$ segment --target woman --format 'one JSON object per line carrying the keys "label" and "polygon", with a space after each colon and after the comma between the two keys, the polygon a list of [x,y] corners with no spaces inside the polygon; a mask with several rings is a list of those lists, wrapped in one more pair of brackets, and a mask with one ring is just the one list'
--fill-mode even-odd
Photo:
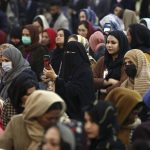
{"label": "woman", "polygon": [[92,10],[88,8],[89,9],[81,9],[79,15],[79,21],[86,21],[86,20],[90,22],[93,26],[98,27],[98,17],[97,17],[95,12]]}
{"label": "woman", "polygon": [[17,115],[13,117],[7,126],[4,133],[0,138],[0,147],[7,150],[11,150],[13,149],[18,150],[22,149],[23,150],[37,150],[42,140],[44,133],[44,129],[45,129],[51,125],[57,123],[62,114],[64,113],[65,109],[65,104],[63,100],[56,94],[52,92],[37,90],[30,95],[25,105],[25,108],[23,114]]}
{"label": "woman", "polygon": [[116,112],[115,108],[108,102],[104,101],[99,101],[91,107],[86,110],[85,109],[84,118],[85,122],[84,125],[85,131],[90,141],[90,143],[89,150],[123,150],[125,149],[123,144],[122,144],[120,140],[117,139],[117,133],[118,125],[117,121]]}
{"label": "woman", "polygon": [[0,86],[0,95],[5,101],[8,97],[8,90],[12,83],[14,81],[20,76],[22,76],[27,73],[32,74],[36,79],[36,76],[32,70],[31,69],[28,62],[25,60],[19,50],[12,45],[10,44],[3,44],[2,46],[1,44],[0,51],[1,55],[0,60],[2,64],[1,71],[1,77],[2,75]]}
{"label": "woman", "polygon": [[91,35],[92,33],[93,35],[94,29],[91,23],[87,21],[81,21],[78,26],[77,33],[82,36],[86,38],[86,39],[90,39],[89,38]]}
{"label": "woman", "polygon": [[95,32],[91,35],[89,39],[89,43],[91,50],[93,54],[94,59],[97,60],[101,57],[104,56],[105,50],[106,49],[105,44],[105,38],[102,32],[101,31],[97,31]]}
{"label": "woman", "polygon": [[56,40],[56,49],[54,49],[51,60],[51,64],[53,68],[57,75],[58,73],[59,75],[59,71],[61,67],[62,60],[64,53],[65,49],[64,51],[64,48],[67,42],[70,35],[71,35],[70,31],[69,31],[65,29],[60,29],[57,31]]}
{"label": "woman", "polygon": [[146,57],[149,61],[150,63],[150,30],[146,27],[140,24],[133,24],[129,26],[127,30],[127,36],[131,49],[139,49],[144,52],[144,53],[146,56]]}
{"label": "woman", "polygon": [[[64,124],[63,127],[66,130],[62,131],[62,127],[58,125],[54,125],[50,127],[49,127],[45,134],[44,139],[44,143],[42,144],[43,146],[42,145],[42,150],[73,150],[74,148],[72,141],[74,141],[74,137],[71,130],[66,126]],[[65,135],[65,136],[63,135],[64,133]],[[68,138],[70,139],[67,139]]]}
{"label": "woman", "polygon": [[90,63],[84,47],[81,43],[74,41],[67,43],[62,64],[62,70],[61,75],[57,76],[53,69],[49,70],[44,69],[44,74],[53,81],[55,81],[55,85],[56,91],[61,97],[63,97],[67,105],[67,112],[70,118],[73,119],[79,120],[83,120],[83,115],[82,108],[90,104],[94,99],[93,81],[92,74],[90,66]]}
{"label": "woman", "polygon": [[121,31],[114,31],[110,32],[107,38],[107,41],[106,46],[107,50],[105,51],[105,55],[99,59],[94,69],[93,70],[94,81],[95,89],[100,91],[99,96],[104,97],[114,88],[120,86],[121,84],[127,77],[124,71],[123,63],[123,59],[124,55],[129,49],[127,38],[123,32]]}
{"label": "woman", "polygon": [[107,95],[108,96],[104,99],[107,101],[107,100],[111,102],[116,107],[118,114],[117,119],[120,126],[120,129],[118,133],[118,137],[127,147],[129,144],[131,139],[130,138],[132,134],[133,129],[135,129],[141,122],[137,115],[139,115],[138,114],[142,108],[141,104],[142,98],[139,93],[133,90],[131,90],[124,88],[119,87],[114,89]]}
{"label": "woman", "polygon": [[150,66],[148,61],[146,57],[142,51],[137,49],[132,49],[126,53],[124,57],[125,67],[125,71],[128,77],[122,84],[121,86],[124,87],[135,90],[141,94],[142,97],[150,87]]}
{"label": "woman", "polygon": [[22,41],[23,45],[20,49],[22,53],[24,58],[30,63],[31,67],[31,69],[35,72],[37,76],[39,81],[40,81],[41,76],[43,69],[43,56],[49,53],[48,52],[40,43],[39,45],[39,32],[37,28],[33,25],[27,25],[23,27],[22,32]]}
{"label": "woman", "polygon": [[4,102],[4,106],[3,107],[1,116],[4,128],[5,128],[9,121],[10,121],[11,117],[15,115],[15,114],[19,114],[23,112],[25,103],[29,95],[37,89],[38,89],[38,83],[36,78],[31,74],[28,73],[30,72],[27,72],[22,75],[19,75],[12,83],[8,90],[8,96],[9,98]]}
{"label": "woman", "polygon": [[56,38],[56,34],[55,30],[51,29],[53,28],[47,28],[49,29],[45,29],[42,33],[42,39],[41,44],[47,47],[49,52],[52,53],[52,52],[56,46],[55,40]]}
{"label": "woman", "polygon": [[143,18],[140,20],[140,24],[146,26],[150,31],[150,18]]}

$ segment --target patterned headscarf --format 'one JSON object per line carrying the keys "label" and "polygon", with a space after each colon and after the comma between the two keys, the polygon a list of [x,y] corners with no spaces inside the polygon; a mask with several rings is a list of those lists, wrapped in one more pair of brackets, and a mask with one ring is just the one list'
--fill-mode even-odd
{"label": "patterned headscarf", "polygon": [[124,59],[128,58],[136,67],[137,69],[137,73],[134,79],[134,83],[131,82],[129,78],[123,82],[121,86],[123,87],[130,88],[137,91],[141,94],[142,97],[149,88],[150,86],[150,65],[146,57],[142,51],[137,49],[133,49],[129,51],[125,54]]}

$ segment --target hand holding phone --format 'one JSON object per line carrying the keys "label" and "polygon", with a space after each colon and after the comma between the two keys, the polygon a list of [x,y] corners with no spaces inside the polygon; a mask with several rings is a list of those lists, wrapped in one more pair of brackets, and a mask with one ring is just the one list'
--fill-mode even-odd
{"label": "hand holding phone", "polygon": [[44,68],[48,70],[50,70],[51,69],[50,64],[51,64],[50,60],[50,56],[48,55],[44,55],[43,59],[44,63]]}

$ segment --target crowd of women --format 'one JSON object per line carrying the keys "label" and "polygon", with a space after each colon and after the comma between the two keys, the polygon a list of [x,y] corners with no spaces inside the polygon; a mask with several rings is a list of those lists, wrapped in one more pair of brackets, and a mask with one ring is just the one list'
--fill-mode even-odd
{"label": "crowd of women", "polygon": [[134,11],[123,9],[122,4],[118,2],[111,13],[99,19],[94,11],[89,8],[83,8],[78,13],[78,24],[75,33],[70,27],[68,19],[61,11],[60,3],[53,1],[50,7],[51,19],[48,18],[47,14],[41,14],[34,17],[31,24],[26,24],[20,27],[16,26],[9,33],[4,31],[0,32],[0,94],[0,148],[7,150],[146,150],[150,149],[150,18],[142,18],[138,20]]}

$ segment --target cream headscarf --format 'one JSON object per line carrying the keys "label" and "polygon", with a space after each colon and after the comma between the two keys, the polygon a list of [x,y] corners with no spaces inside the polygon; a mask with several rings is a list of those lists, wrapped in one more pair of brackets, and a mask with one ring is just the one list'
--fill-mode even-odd
{"label": "cream headscarf", "polygon": [[35,120],[35,118],[40,116],[44,114],[48,109],[53,104],[57,102],[59,102],[61,103],[63,108],[62,110],[62,114],[63,114],[66,108],[66,106],[64,102],[61,97],[60,97],[56,94],[52,92],[48,91],[36,90],[38,91],[33,92],[29,97],[25,105],[25,109],[23,113],[23,117],[28,134],[32,140],[31,144],[29,146],[28,150],[37,150],[40,143],[41,143],[43,136],[44,132],[44,128]]}
{"label": "cream headscarf", "polygon": [[129,78],[123,82],[121,86],[124,87],[132,89],[138,91],[141,95],[142,97],[149,88],[150,86],[150,65],[144,53],[140,50],[136,49],[133,49],[129,51],[125,54],[124,59],[126,59],[127,58],[131,60],[136,67],[137,69],[137,74],[135,78],[134,79],[134,83],[131,82]]}

